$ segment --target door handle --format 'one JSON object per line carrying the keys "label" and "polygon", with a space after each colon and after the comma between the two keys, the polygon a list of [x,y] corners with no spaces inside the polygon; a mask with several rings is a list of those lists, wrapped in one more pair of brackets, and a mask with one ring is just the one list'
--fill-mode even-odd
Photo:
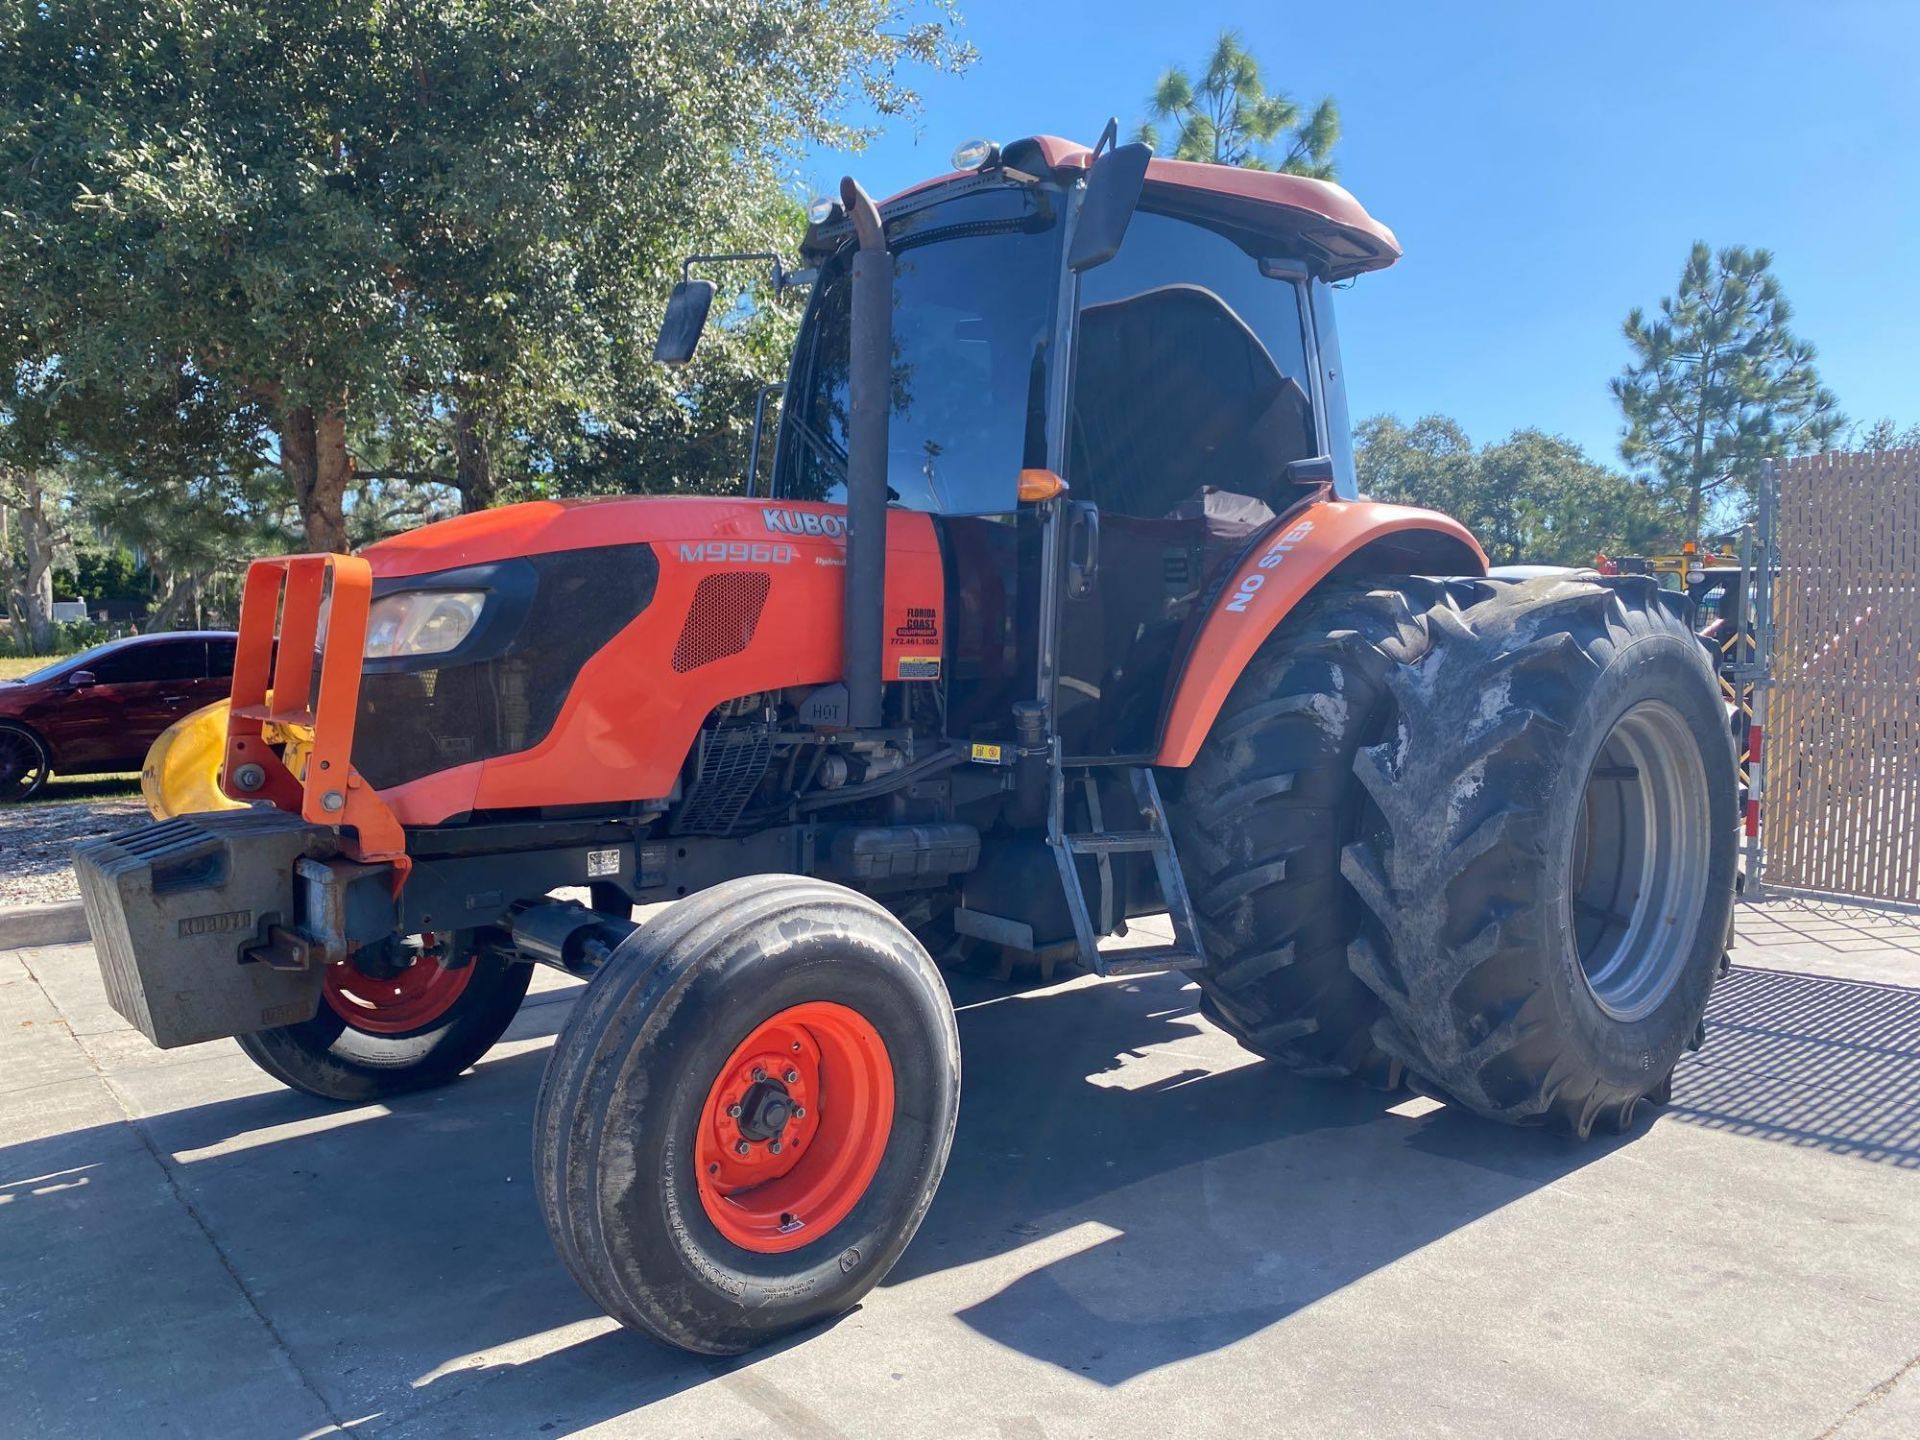
{"label": "door handle", "polygon": [[1079,599],[1088,598],[1095,589],[1099,565],[1100,535],[1099,511],[1091,502],[1076,502],[1071,506],[1067,540],[1067,592],[1070,598]]}

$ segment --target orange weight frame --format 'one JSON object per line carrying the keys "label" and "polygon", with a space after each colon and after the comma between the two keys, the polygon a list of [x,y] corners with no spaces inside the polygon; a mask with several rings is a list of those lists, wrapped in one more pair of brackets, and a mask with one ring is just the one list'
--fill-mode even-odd
{"label": "orange weight frame", "polygon": [[[316,824],[353,828],[358,859],[405,861],[405,837],[391,809],[350,765],[359,681],[371,599],[372,569],[365,559],[337,554],[311,554],[256,560],[248,568],[243,593],[221,789],[238,801],[265,799]],[[314,737],[303,776],[296,776],[267,742],[262,730],[268,724],[307,729]],[[257,766],[264,779],[249,790],[235,783],[242,766]]]}
{"label": "orange weight frame", "polygon": [[1214,604],[1190,651],[1175,692],[1155,764],[1182,768],[1194,760],[1229,692],[1262,644],[1293,608],[1334,571],[1351,560],[1376,573],[1485,574],[1486,556],[1465,526],[1439,513],[1383,503],[1317,501],[1280,519],[1255,541]]}

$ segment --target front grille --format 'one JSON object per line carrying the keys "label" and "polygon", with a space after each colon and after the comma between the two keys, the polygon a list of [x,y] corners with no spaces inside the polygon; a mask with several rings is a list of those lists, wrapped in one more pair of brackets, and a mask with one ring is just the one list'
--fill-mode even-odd
{"label": "front grille", "polygon": [[701,735],[697,773],[673,827],[675,834],[722,836],[730,834],[770,767],[773,749],[766,727],[754,721],[744,724],[723,722]]}
{"label": "front grille", "polygon": [[371,661],[363,672],[353,754],[354,767],[375,787],[383,789],[465,763],[524,751],[546,739],[585,663],[642,612],[653,598],[659,568],[651,546],[640,542],[528,556],[536,575],[531,603],[511,642],[486,657],[463,662],[459,652],[385,668]]}

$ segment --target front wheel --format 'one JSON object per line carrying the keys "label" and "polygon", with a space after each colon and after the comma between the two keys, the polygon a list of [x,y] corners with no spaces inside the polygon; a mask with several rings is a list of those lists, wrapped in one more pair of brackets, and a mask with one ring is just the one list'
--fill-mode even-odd
{"label": "front wheel", "polygon": [[706,1354],[735,1354],[851,1307],[889,1271],[921,1223],[943,1172],[957,1114],[960,1058],[954,1016],[939,974],[919,942],[878,904],[832,883],[792,876],[756,876],[728,882],[687,898],[628,938],[597,973],[554,1048],[536,1107],[535,1166],[545,1217],[562,1261],[585,1291],[620,1322],[679,1348]]}
{"label": "front wheel", "polygon": [[532,966],[485,942],[482,932],[460,932],[450,937],[443,952],[418,954],[405,965],[347,962],[329,967],[318,1012],[309,1021],[237,1037],[242,1051],[262,1069],[291,1088],[329,1100],[363,1102],[446,1084],[478,1060],[500,1039],[516,1015],[530,983]]}

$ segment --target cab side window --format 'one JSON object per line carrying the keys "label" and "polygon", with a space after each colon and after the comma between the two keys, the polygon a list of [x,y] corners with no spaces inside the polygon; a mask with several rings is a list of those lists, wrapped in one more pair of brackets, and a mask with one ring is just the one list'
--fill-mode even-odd
{"label": "cab side window", "polygon": [[1116,259],[1087,273],[1082,283],[1067,475],[1075,495],[1114,513],[1156,518],[1206,508],[1209,494],[1221,492],[1280,509],[1285,466],[1318,453],[1299,285],[1262,273],[1260,260],[1225,234],[1190,220],[1144,210],[1134,216]]}

